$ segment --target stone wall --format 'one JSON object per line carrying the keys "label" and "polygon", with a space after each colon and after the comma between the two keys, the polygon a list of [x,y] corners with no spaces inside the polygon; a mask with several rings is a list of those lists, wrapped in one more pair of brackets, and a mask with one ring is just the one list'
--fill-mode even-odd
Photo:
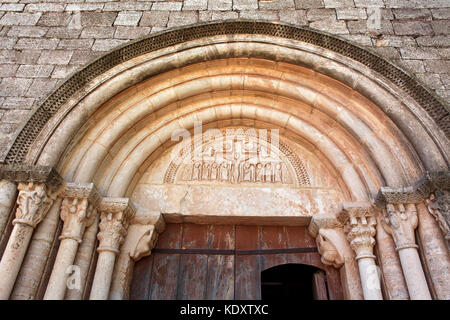
{"label": "stone wall", "polygon": [[[113,48],[130,40],[173,27],[207,21],[242,18],[280,21],[324,31],[337,35],[374,51],[414,74],[446,102],[450,98],[450,2],[446,0],[277,0],[270,1],[254,0],[191,0],[157,1],[69,0],[2,0],[0,6],[0,151],[7,149],[17,129],[33,107],[46,96],[66,77],[84,64]],[[381,22],[377,28],[375,10],[368,8],[373,6],[381,8]]]}

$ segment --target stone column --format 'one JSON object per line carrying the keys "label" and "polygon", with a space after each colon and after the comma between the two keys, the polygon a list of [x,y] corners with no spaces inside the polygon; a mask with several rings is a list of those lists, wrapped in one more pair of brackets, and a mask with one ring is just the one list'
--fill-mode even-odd
{"label": "stone column", "polygon": [[92,215],[95,217],[94,221],[91,225],[86,228],[82,242],[79,247],[75,260],[74,264],[79,268],[80,277],[79,282],[79,286],[72,286],[66,290],[65,300],[82,300],[87,286],[87,281],[94,253],[95,253],[95,247],[98,230],[99,218],[97,212]]}
{"label": "stone column", "polygon": [[[56,198],[59,190],[50,188],[46,183],[34,182],[30,182],[26,183],[20,182],[18,186],[19,194],[17,198],[17,204],[16,217],[13,221],[14,227],[6,248],[0,263],[0,299],[8,299],[12,290],[24,258],[35,227],[42,221],[53,202]],[[61,181],[57,177],[58,183],[58,188],[61,184]]]}
{"label": "stone column", "polygon": [[418,235],[421,241],[421,248],[423,252],[424,259],[428,267],[429,275],[433,284],[434,290],[436,295],[439,300],[450,300],[450,258],[446,241],[444,238],[443,234],[448,235],[449,233],[439,227],[439,220],[434,218],[430,213],[424,203],[417,203],[417,208],[419,220]]}
{"label": "stone column", "polygon": [[101,213],[99,227],[100,231],[97,236],[99,243],[97,250],[99,253],[97,264],[90,296],[90,300],[106,300],[108,299],[116,257],[116,255],[120,253],[119,249],[126,235],[129,222],[135,215],[135,209],[129,199],[123,198],[103,198],[98,209]]}
{"label": "stone column", "polygon": [[380,215],[377,215],[377,227],[376,238],[378,250],[378,256],[386,288],[387,298],[391,300],[409,300],[409,296],[403,273],[398,255],[395,249],[395,244],[392,238],[384,229],[380,220]]}
{"label": "stone column", "polygon": [[64,298],[67,286],[68,271],[73,264],[80,243],[81,243],[86,226],[91,225],[95,218],[92,214],[100,198],[98,193],[95,187],[92,183],[88,184],[67,183],[64,196],[61,207],[60,217],[64,222],[62,233],[59,239],[61,240],[58,252],[44,297],[45,300],[60,300]]}
{"label": "stone column", "polygon": [[357,255],[355,259],[358,263],[360,277],[365,300],[383,300],[379,278],[373,250],[375,243],[374,237],[376,233],[376,220],[375,215],[370,203],[343,203],[343,210],[339,215],[340,220],[345,224],[345,229],[350,246]]}
{"label": "stone column", "polygon": [[0,236],[4,232],[6,224],[7,224],[9,216],[15,202],[17,193],[17,187],[16,183],[6,180],[0,180]]}
{"label": "stone column", "polygon": [[397,204],[387,203],[384,212],[383,226],[388,233],[393,237],[400,260],[410,296],[412,300],[431,300],[431,297],[426,280],[417,249],[418,245],[416,244],[414,231],[418,224],[417,212],[415,204]]}
{"label": "stone column", "polygon": [[355,255],[347,240],[344,232],[342,223],[336,219],[336,216],[332,214],[317,214],[312,217],[311,223],[308,228],[309,233],[316,238],[317,247],[320,254],[322,263],[327,265],[331,265],[340,270],[342,284],[344,291],[345,299],[352,300],[362,300],[364,298],[357,264],[355,259]]}
{"label": "stone column", "polygon": [[129,226],[127,236],[123,245],[122,246],[115,266],[109,299],[114,300],[123,300],[129,298],[129,289],[133,273],[134,263],[141,259],[142,257],[150,255],[151,251],[155,245],[158,233],[156,231],[154,225],[133,224]]}

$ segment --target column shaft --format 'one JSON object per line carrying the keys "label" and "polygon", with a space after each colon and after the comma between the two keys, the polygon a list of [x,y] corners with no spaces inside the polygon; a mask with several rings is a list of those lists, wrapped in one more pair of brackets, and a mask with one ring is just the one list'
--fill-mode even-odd
{"label": "column shaft", "polygon": [[94,278],[90,296],[90,300],[107,300],[109,296],[109,292],[111,284],[112,276],[114,268],[116,253],[109,251],[103,251],[99,253],[99,254]]}
{"label": "column shaft", "polygon": [[398,251],[401,263],[408,289],[411,300],[431,300],[431,296],[428,287],[421,264],[420,258],[416,248],[403,248]]}
{"label": "column shaft", "polygon": [[365,300],[383,300],[380,285],[380,280],[378,275],[377,268],[375,262],[373,258],[359,258],[358,261],[358,266],[361,279],[361,282]]}
{"label": "column shaft", "polygon": [[424,204],[422,203],[417,205],[419,221],[418,229],[426,264],[427,264],[431,279],[438,299],[443,300],[450,300],[450,259],[446,244],[441,230],[438,224],[432,215],[428,211]]}
{"label": "column shaft", "polygon": [[65,292],[67,287],[67,279],[70,273],[67,273],[68,269],[73,263],[77,252],[78,246],[78,242],[73,239],[63,239],[61,242],[52,272],[44,297],[44,300],[60,300],[64,299]]}
{"label": "column shaft", "polygon": [[4,231],[5,227],[8,221],[8,218],[13,206],[16,199],[17,187],[15,183],[5,180],[1,180],[0,183],[0,236]]}
{"label": "column shaft", "polygon": [[15,224],[15,225],[0,263],[0,300],[6,300],[9,298],[21,266],[33,233],[33,228],[30,226],[22,224]]}

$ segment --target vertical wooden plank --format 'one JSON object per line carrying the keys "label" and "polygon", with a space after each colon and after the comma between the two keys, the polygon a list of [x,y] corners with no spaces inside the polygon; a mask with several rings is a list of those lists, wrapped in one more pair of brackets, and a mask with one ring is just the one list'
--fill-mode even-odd
{"label": "vertical wooden plank", "polygon": [[151,274],[153,262],[153,255],[150,255],[141,259],[138,263],[135,264],[133,272],[133,278],[131,283],[130,292],[130,300],[149,300],[149,295],[151,280]]}
{"label": "vertical wooden plank", "polygon": [[313,274],[313,280],[312,278],[313,284],[313,296],[314,300],[328,300],[327,289],[325,281],[325,273],[322,271],[318,271]]}
{"label": "vertical wooden plank", "polygon": [[[176,299],[178,286],[179,268],[180,254],[173,254],[153,253],[153,262],[151,274],[151,281],[149,293],[149,298],[152,300],[167,300]],[[165,249],[180,249],[182,245],[183,224],[167,224],[164,232],[159,235],[156,248]]]}
{"label": "vertical wooden plank", "polygon": [[[315,247],[315,241],[313,247],[308,236],[307,231],[305,227],[299,226],[291,226],[289,227],[285,227],[286,233],[287,244],[287,248],[306,248]],[[293,263],[310,265],[311,263],[309,255],[304,253],[296,253],[294,254],[289,254],[288,256],[287,263]]]}
{"label": "vertical wooden plank", "polygon": [[[285,227],[281,226],[260,226],[260,249],[287,249],[287,238],[286,231]],[[272,267],[284,264],[286,264],[288,259],[288,254],[282,253],[284,254],[271,254],[261,255],[261,272]]]}
{"label": "vertical wooden plank", "polygon": [[183,224],[167,224],[164,231],[158,237],[156,248],[171,249],[177,249],[181,248],[183,232]]}
{"label": "vertical wooden plank", "polygon": [[331,266],[326,266],[325,271],[326,271],[327,285],[329,297],[330,300],[343,300],[344,298],[344,294],[339,271],[335,268]]}
{"label": "vertical wooden plank", "polygon": [[[222,300],[229,300],[234,299],[234,255],[210,255],[208,258],[208,270],[206,286],[206,299],[211,300],[219,299]],[[208,249],[227,250],[233,250],[235,247],[235,225],[211,225],[208,230]]]}
{"label": "vertical wooden plank", "polygon": [[167,254],[157,253],[153,255],[153,265],[151,273],[151,289],[149,295],[151,300],[173,300],[177,298],[178,283],[180,259],[180,254]]}
{"label": "vertical wooden plank", "polygon": [[[236,255],[235,278],[235,299],[240,300],[257,300],[261,299],[261,278],[260,257],[257,255]],[[259,231],[257,226],[236,226],[236,250],[254,250],[259,248]]]}
{"label": "vertical wooden plank", "polygon": [[[177,299],[188,300],[200,300],[205,299],[206,293],[206,281],[208,260],[208,256],[205,254],[184,254],[180,261],[180,265],[178,282]],[[182,249],[206,249],[208,242],[207,229],[208,231],[208,225],[186,224],[183,227],[183,236]]]}

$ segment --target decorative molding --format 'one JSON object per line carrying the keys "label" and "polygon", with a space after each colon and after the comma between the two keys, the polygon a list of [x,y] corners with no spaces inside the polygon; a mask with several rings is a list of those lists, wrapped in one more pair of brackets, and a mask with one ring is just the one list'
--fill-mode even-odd
{"label": "decorative molding", "polygon": [[0,165],[0,180],[4,179],[10,181],[20,183],[26,183],[31,182],[39,184],[45,184],[49,189],[51,193],[59,193],[64,184],[64,181],[61,177],[56,170],[51,167],[47,166],[35,166],[31,165],[11,164],[6,165]]}
{"label": "decorative molding", "polygon": [[435,190],[450,190],[450,171],[438,171],[436,172],[426,172],[422,178],[417,183],[412,186],[396,188],[385,187],[381,187],[375,201],[376,206],[380,208],[384,208],[386,204],[395,204],[418,203],[424,201]]}
{"label": "decorative molding", "polygon": [[[397,86],[416,101],[429,115],[446,135],[450,135],[448,123],[448,109],[437,98],[412,77],[388,61],[365,49],[354,45],[349,42],[327,34],[307,28],[271,22],[239,19],[217,22],[208,22],[158,33],[123,45],[113,50],[84,67],[61,84],[33,113],[15,138],[13,143],[5,158],[0,161],[7,163],[22,163],[38,135],[47,123],[68,99],[94,79],[113,67],[144,54],[186,42],[202,38],[209,38],[219,35],[247,34],[264,35],[305,42],[340,54],[356,61],[373,70]],[[176,64],[168,64],[164,72],[174,68]]]}

